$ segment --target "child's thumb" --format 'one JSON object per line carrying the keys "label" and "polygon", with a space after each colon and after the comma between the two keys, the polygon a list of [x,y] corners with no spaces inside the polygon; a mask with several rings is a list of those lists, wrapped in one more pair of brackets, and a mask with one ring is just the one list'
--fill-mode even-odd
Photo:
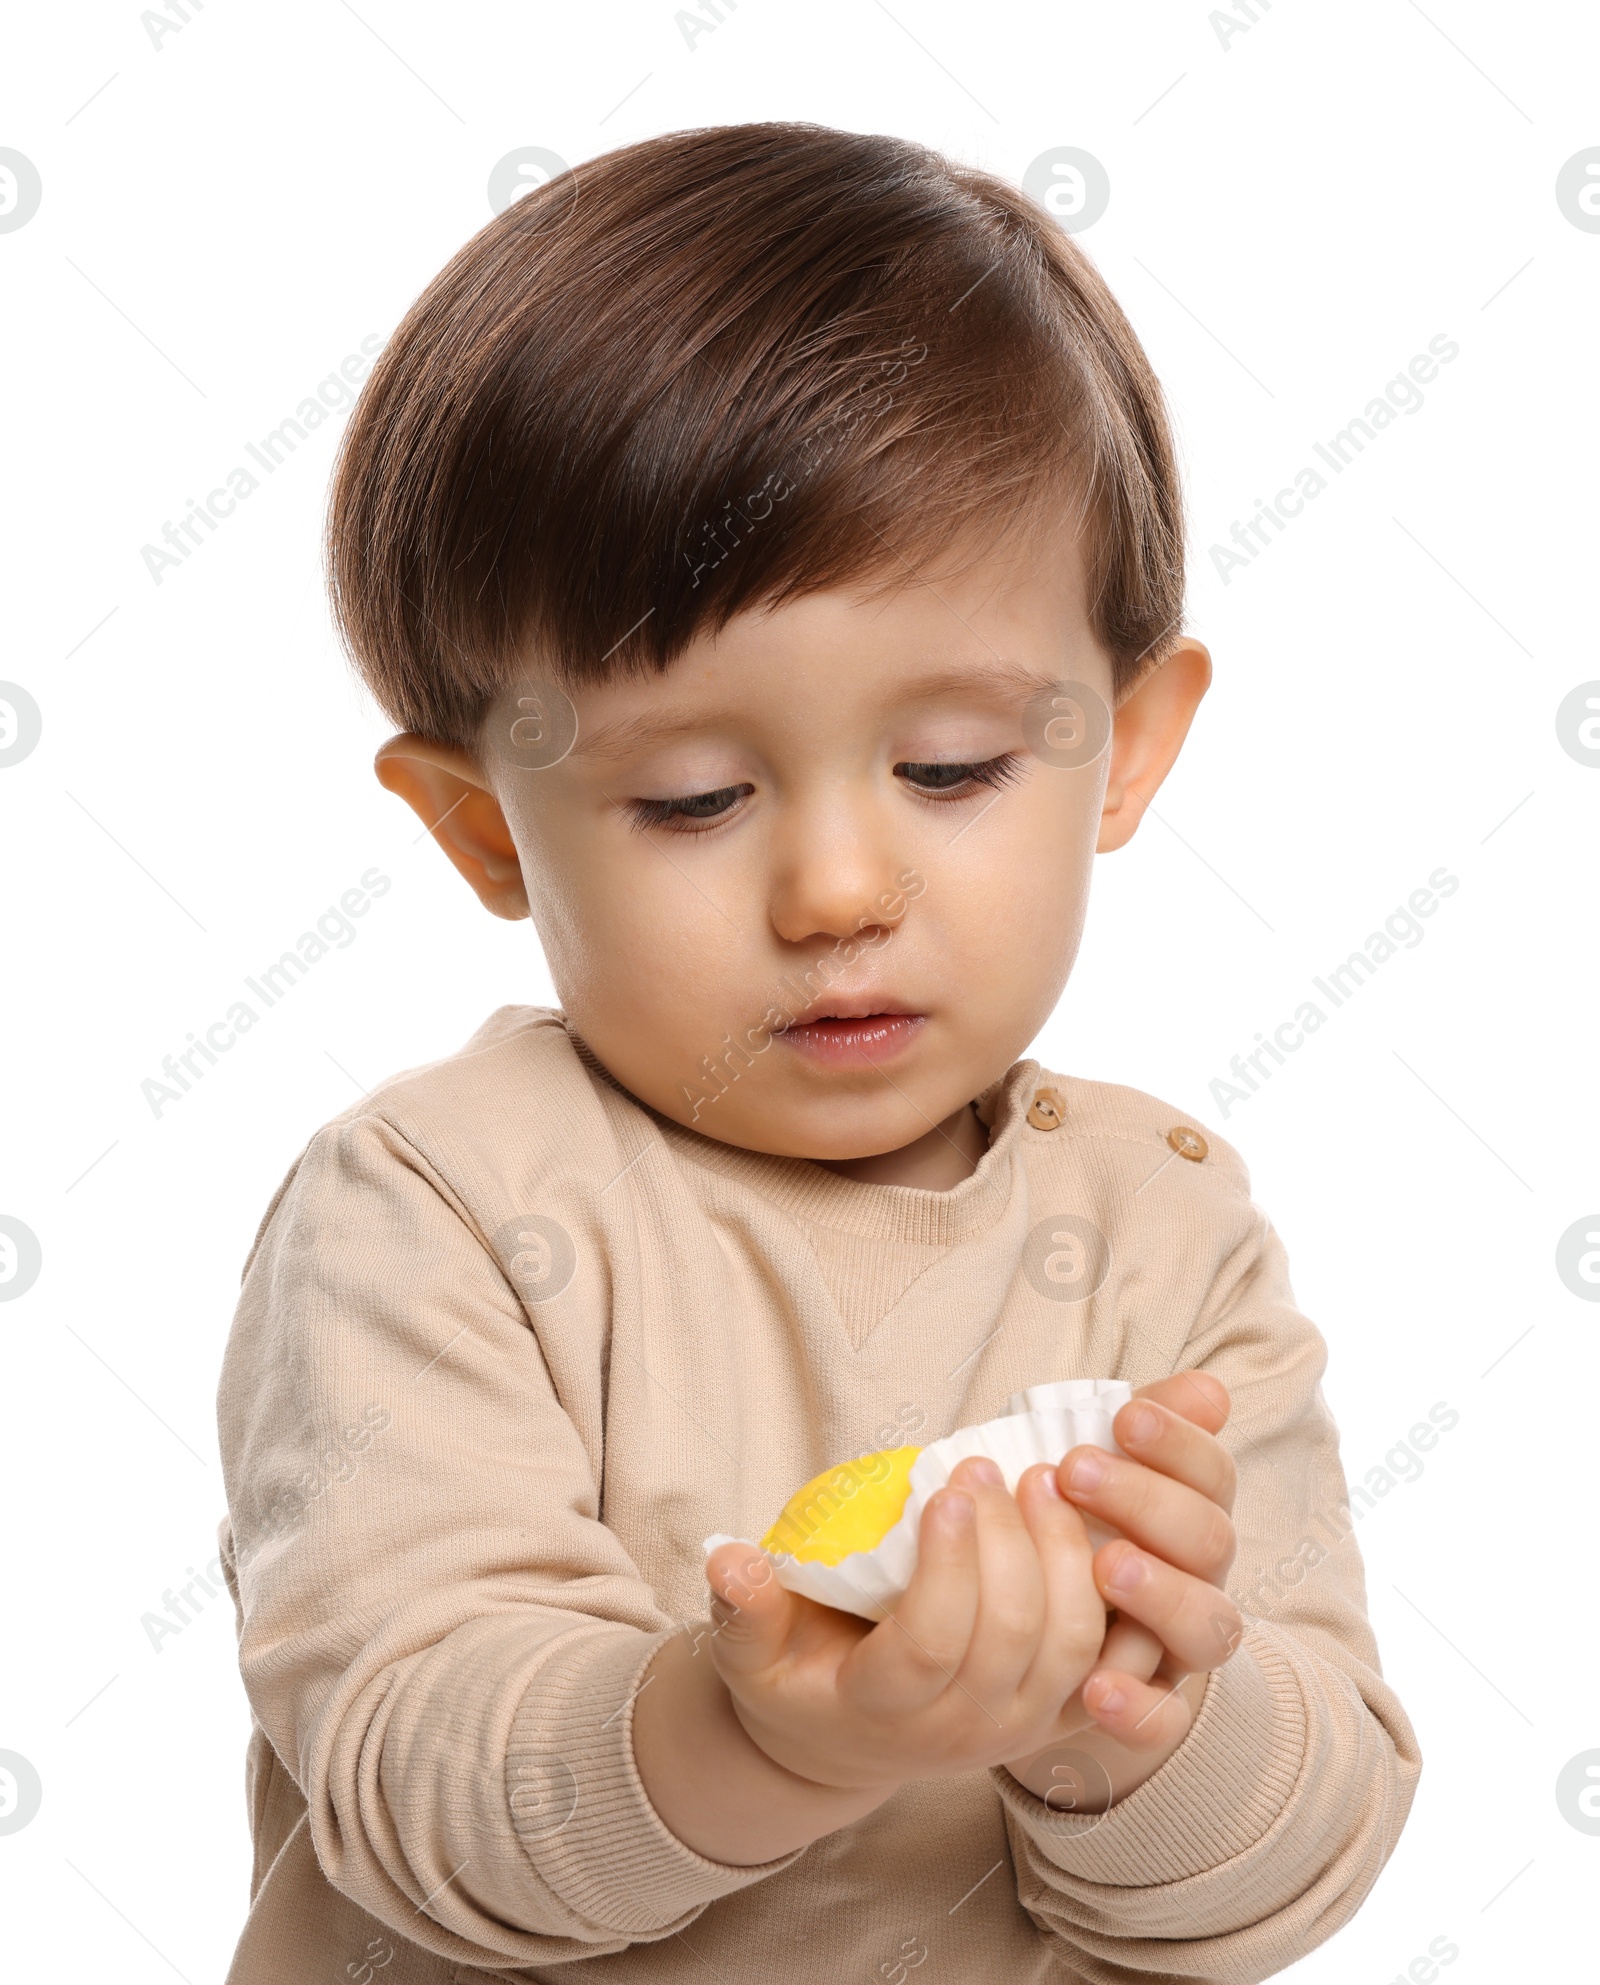
{"label": "child's thumb", "polygon": [[728,1674],[751,1674],[764,1668],[777,1658],[792,1628],[796,1600],[777,1580],[774,1563],[764,1552],[749,1544],[730,1543],[719,1547],[707,1561],[707,1575],[712,1595],[711,1611],[719,1669]]}

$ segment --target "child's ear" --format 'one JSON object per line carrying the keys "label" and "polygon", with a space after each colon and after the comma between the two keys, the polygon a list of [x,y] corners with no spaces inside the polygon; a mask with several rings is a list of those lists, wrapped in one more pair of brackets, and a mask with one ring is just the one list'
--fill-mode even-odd
{"label": "child's ear", "polygon": [[376,753],[374,768],[380,783],[406,800],[483,903],[495,915],[511,920],[529,917],[530,910],[515,844],[502,810],[479,765],[467,751],[434,743],[412,732],[392,736]]}
{"label": "child's ear", "polygon": [[1114,715],[1110,767],[1096,852],[1118,849],[1131,838],[1145,810],[1175,762],[1197,708],[1210,683],[1212,670],[1209,652],[1201,642],[1184,636],[1164,661],[1142,679],[1117,708]]}

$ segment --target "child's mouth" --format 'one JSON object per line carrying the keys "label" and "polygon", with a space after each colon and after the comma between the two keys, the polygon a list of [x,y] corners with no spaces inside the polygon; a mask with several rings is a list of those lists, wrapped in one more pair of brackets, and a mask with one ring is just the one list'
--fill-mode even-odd
{"label": "child's mouth", "polygon": [[786,1029],[780,1038],[813,1061],[838,1066],[857,1066],[880,1063],[901,1054],[924,1025],[926,1015],[885,1011],[851,1016],[821,1014]]}

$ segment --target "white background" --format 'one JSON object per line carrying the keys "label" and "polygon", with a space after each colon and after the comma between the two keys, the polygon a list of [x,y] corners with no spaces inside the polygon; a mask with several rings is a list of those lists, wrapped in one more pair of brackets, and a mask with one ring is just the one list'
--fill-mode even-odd
{"label": "white background", "polygon": [[[1083,146],[1110,172],[1110,210],[1082,238],[1131,316],[1171,397],[1192,505],[1192,622],[1218,667],[1184,759],[1131,848],[1103,861],[1080,966],[1036,1052],[1051,1065],[1148,1089],[1236,1142],[1291,1253],[1299,1301],[1325,1332],[1348,1473],[1358,1480],[1440,1400],[1460,1423],[1359,1528],[1384,1664],[1415,1719],[1427,1764],[1409,1828],[1357,1920],[1291,1975],[1385,1985],[1440,1936],[1460,1947],[1450,1980],[1590,1975],[1600,1843],[1557,1811],[1557,1771],[1600,1741],[1593,1558],[1598,1309],[1561,1284],[1557,1238],[1600,1204],[1593,992],[1599,775],[1559,747],[1556,706],[1594,677],[1595,308],[1600,242],[1557,208],[1557,170],[1599,139],[1600,16],[1450,0],[1349,9],[1282,0],[1225,42],[1204,4],[982,9],[939,0],[745,0],[689,46],[671,4],[251,7],[215,0],[155,45],[136,5],[76,4],[11,23],[0,132],[43,176],[40,211],[1,241],[9,434],[5,663],[43,709],[43,742],[0,776],[8,982],[0,1209],[39,1235],[44,1272],[0,1317],[6,1628],[0,1640],[0,1741],[41,1773],[42,1810],[0,1845],[6,1967],[18,1977],[220,1980],[246,1910],[245,1708],[226,1596],[154,1650],[140,1619],[211,1556],[223,1505],[213,1395],[243,1257],[273,1188],[312,1130],[384,1075],[453,1050],[495,1005],[552,997],[528,928],[488,919],[368,765],[385,728],[336,653],[319,585],[318,528],[337,424],[329,422],[158,587],[140,552],[408,302],[490,214],[485,182],[503,154],[537,144],[571,162],[674,127],[788,116],[915,137],[1016,180],[1048,148]],[[1402,952],[1226,1122],[1208,1086],[1441,864],[1461,886]],[[394,881],[360,928],[157,1120],[139,1087],[371,866]],[[1442,332],[1461,354],[1253,564],[1221,584],[1208,552]]]}

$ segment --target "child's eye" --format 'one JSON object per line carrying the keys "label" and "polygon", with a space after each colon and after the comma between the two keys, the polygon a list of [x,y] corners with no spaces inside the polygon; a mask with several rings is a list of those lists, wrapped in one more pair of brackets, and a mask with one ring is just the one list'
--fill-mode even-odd
{"label": "child's eye", "polygon": [[982,787],[997,789],[1015,779],[1020,771],[1019,754],[1009,752],[982,762],[901,762],[894,767],[894,774],[915,791],[930,797],[945,798],[966,798]]}
{"label": "child's eye", "polygon": [[679,832],[692,832],[716,824],[731,813],[755,788],[746,783],[697,794],[668,799],[639,799],[628,802],[626,808],[635,827],[641,829],[668,826]]}

